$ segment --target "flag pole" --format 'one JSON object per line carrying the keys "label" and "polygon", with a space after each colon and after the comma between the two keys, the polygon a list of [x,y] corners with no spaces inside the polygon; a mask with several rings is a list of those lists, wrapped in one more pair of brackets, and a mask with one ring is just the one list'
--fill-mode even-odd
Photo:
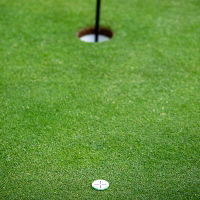
{"label": "flag pole", "polygon": [[100,12],[101,4],[101,0],[97,0],[96,9],[96,16],[95,31],[95,42],[98,42],[99,40],[99,32],[100,18]]}

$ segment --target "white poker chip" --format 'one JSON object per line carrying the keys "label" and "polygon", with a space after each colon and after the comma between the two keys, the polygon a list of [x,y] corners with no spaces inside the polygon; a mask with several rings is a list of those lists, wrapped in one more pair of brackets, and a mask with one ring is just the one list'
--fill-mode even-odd
{"label": "white poker chip", "polygon": [[96,190],[99,190],[100,191],[108,189],[109,185],[109,183],[105,180],[96,180],[92,183],[92,187]]}

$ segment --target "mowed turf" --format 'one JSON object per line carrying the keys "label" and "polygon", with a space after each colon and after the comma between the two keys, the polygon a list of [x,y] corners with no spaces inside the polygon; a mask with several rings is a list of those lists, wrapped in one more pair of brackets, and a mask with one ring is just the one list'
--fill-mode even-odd
{"label": "mowed turf", "polygon": [[[112,28],[115,35],[111,41],[99,44],[90,44],[79,41],[76,37],[76,33],[83,28],[94,24],[95,0],[0,0],[0,200],[100,200],[165,200],[195,200],[200,199],[200,165],[199,161],[200,149],[200,6],[199,0],[112,0],[102,1],[102,25]],[[110,182],[110,187],[107,191],[99,192],[92,189],[90,184],[96,179],[104,179]]]}

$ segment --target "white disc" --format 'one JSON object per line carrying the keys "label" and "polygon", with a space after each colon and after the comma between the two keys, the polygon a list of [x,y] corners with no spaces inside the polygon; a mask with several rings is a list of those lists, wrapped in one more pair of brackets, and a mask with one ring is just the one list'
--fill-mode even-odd
{"label": "white disc", "polygon": [[[81,37],[80,36],[80,40],[84,41],[85,42],[95,42],[95,34],[87,34],[89,35],[85,35]],[[104,35],[99,35],[99,41],[97,42],[102,42],[110,40],[110,38]]]}
{"label": "white disc", "polygon": [[92,187],[96,190],[99,190],[100,191],[108,189],[109,185],[109,183],[105,180],[96,180],[92,183]]}

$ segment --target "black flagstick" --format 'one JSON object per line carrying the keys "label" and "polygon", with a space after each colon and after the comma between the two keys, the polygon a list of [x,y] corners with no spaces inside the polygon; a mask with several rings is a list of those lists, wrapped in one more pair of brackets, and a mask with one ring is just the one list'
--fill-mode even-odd
{"label": "black flagstick", "polygon": [[99,40],[99,30],[100,18],[100,14],[101,0],[97,0],[96,13],[96,18],[95,33],[95,42],[98,42]]}

